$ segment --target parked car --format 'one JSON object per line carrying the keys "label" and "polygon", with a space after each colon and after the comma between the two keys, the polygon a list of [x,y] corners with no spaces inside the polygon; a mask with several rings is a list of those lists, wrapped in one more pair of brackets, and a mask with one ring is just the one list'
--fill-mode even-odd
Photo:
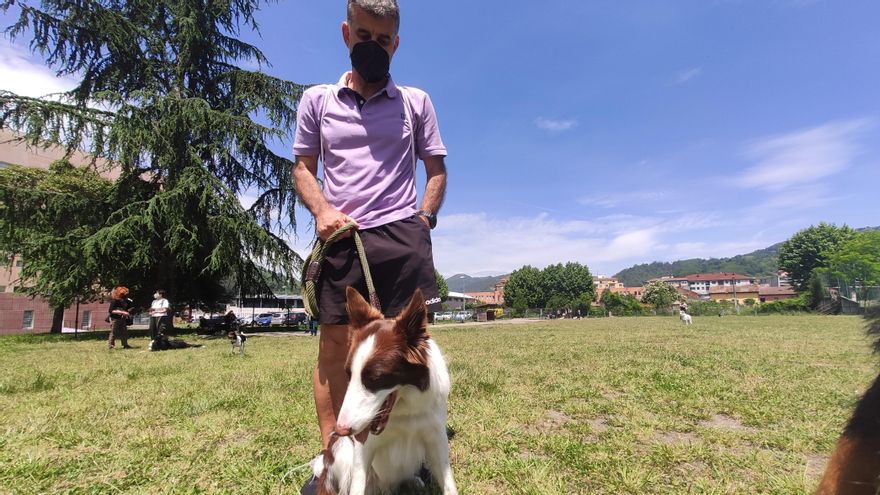
{"label": "parked car", "polygon": [[308,320],[308,316],[304,313],[290,313],[284,315],[283,322],[284,325],[297,325],[306,324]]}
{"label": "parked car", "polygon": [[283,312],[274,312],[276,313],[272,313],[272,317],[271,324],[274,325],[280,325],[284,324],[285,313]]}
{"label": "parked car", "polygon": [[435,313],[434,320],[437,321],[447,321],[452,319],[452,312],[445,311],[447,312],[439,312]]}
{"label": "parked car", "polygon": [[473,318],[472,317],[473,315],[469,312],[465,311],[461,311],[463,312],[458,312],[453,315],[452,316],[452,320],[454,321],[461,322],[468,321]]}
{"label": "parked car", "polygon": [[261,313],[254,318],[254,324],[262,326],[268,326],[272,324],[273,320],[273,313]]}

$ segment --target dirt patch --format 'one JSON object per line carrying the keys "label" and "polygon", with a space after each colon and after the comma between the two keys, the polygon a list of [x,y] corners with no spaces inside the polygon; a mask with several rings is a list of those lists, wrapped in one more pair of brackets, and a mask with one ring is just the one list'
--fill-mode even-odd
{"label": "dirt patch", "polygon": [[559,429],[568,423],[572,421],[571,418],[562,412],[554,410],[550,410],[545,413],[544,419],[535,426],[536,430],[540,432],[546,432]]}
{"label": "dirt patch", "polygon": [[594,433],[599,434],[606,432],[610,427],[604,418],[596,418],[590,420],[587,422]]}
{"label": "dirt patch", "polygon": [[678,464],[673,468],[676,476],[692,480],[708,477],[712,477],[712,470],[707,463],[701,460],[693,460],[695,461],[682,462]]}
{"label": "dirt patch", "polygon": [[700,426],[707,428],[721,429],[726,430],[748,433],[758,433],[757,429],[745,425],[735,418],[722,414],[717,414],[710,419],[700,422]]}
{"label": "dirt patch", "polygon": [[218,447],[223,448],[233,446],[246,444],[252,441],[257,436],[254,432],[246,430],[236,430],[238,431],[231,432],[224,436],[218,443]]}
{"label": "dirt patch", "polygon": [[805,475],[808,479],[818,479],[824,472],[828,461],[827,457],[816,454],[808,454],[806,458]]}
{"label": "dirt patch", "polygon": [[673,431],[666,432],[658,432],[655,437],[658,442],[665,445],[684,444],[694,444],[700,441],[699,437],[693,433]]}

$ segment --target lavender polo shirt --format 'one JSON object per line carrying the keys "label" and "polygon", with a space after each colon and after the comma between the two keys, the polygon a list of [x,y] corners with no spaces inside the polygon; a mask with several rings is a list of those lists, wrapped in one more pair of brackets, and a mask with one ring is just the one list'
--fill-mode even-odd
{"label": "lavender polo shirt", "polygon": [[330,205],[355,219],[362,229],[376,227],[412,216],[416,211],[416,189],[411,144],[412,132],[419,159],[430,156],[446,156],[447,152],[442,142],[433,106],[427,93],[416,88],[406,87],[415,130],[411,129],[406,117],[404,97],[391,78],[383,89],[373,96],[359,109],[354,92],[346,87],[350,72],[346,72],[336,85],[332,85],[323,120],[319,123],[324,98],[328,96],[328,85],[318,85],[305,91],[299,104],[293,154],[299,156],[319,156],[321,131],[324,139],[323,194]]}

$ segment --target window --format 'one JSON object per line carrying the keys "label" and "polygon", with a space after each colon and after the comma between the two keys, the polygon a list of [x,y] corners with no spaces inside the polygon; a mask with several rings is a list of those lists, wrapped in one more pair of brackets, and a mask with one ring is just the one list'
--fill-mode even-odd
{"label": "window", "polygon": [[0,293],[6,292],[6,286],[0,286]]}
{"label": "window", "polygon": [[25,310],[23,313],[22,328],[26,330],[32,330],[34,327],[34,322],[33,320],[34,314],[33,310]]}
{"label": "window", "polygon": [[6,162],[2,161],[0,161],[0,169],[3,169],[9,166],[10,166],[10,164]]}
{"label": "window", "polygon": [[23,260],[21,259],[19,259],[15,261],[15,266],[21,268],[23,265]]}
{"label": "window", "polygon": [[91,311],[89,310],[84,310],[82,314],[82,317],[81,328],[89,328],[91,325]]}

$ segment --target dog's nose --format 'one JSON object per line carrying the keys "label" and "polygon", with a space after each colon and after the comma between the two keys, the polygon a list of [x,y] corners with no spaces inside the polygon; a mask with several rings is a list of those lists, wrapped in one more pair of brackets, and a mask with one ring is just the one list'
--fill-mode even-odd
{"label": "dog's nose", "polygon": [[351,427],[338,424],[335,427],[335,431],[337,435],[344,437],[350,436],[351,434]]}

